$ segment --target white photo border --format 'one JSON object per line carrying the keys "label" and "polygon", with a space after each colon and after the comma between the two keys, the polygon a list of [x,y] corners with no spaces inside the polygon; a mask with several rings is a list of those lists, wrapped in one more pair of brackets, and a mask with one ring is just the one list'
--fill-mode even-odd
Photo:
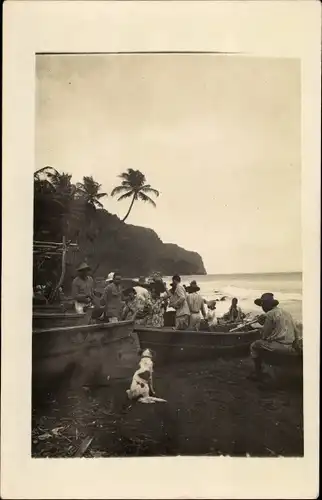
{"label": "white photo border", "polygon": [[[259,498],[315,498],[318,494],[319,393],[320,227],[320,72],[321,8],[319,1],[263,1],[259,2],[213,1],[32,1],[12,1],[4,3],[3,158],[2,335],[1,495],[5,498],[59,499],[64,498]],[[196,457],[80,459],[31,459],[31,347],[33,203],[33,179],[35,148],[35,53],[106,53],[115,52],[170,52],[192,51],[239,52],[241,57],[276,57],[297,58],[301,59],[302,109],[302,224],[303,272],[304,376],[304,458],[264,458]]]}

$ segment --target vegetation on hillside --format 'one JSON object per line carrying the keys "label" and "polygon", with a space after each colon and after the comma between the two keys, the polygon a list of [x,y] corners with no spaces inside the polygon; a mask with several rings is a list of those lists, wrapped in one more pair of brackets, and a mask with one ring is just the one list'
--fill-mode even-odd
{"label": "vegetation on hillside", "polygon": [[[64,235],[67,241],[77,242],[80,250],[76,253],[68,252],[65,286],[68,288],[75,273],[75,267],[84,259],[91,265],[93,274],[102,277],[117,269],[124,275],[131,277],[148,274],[157,270],[168,276],[176,272],[183,274],[206,274],[201,257],[196,252],[189,252],[175,245],[164,244],[153,230],[124,223],[135,201],[140,200],[155,204],[146,193],[160,194],[147,183],[142,172],[130,170],[122,175],[122,184],[113,190],[114,195],[123,192],[123,196],[132,197],[131,205],[123,221],[105,209],[101,201],[108,196],[102,189],[102,185],[91,177],[84,176],[81,182],[72,183],[72,176],[65,172],[60,172],[51,167],[45,167],[34,173],[34,241],[61,242]],[[61,270],[61,265],[59,256],[48,259],[34,258],[34,283],[43,283],[49,279],[57,283]]]}

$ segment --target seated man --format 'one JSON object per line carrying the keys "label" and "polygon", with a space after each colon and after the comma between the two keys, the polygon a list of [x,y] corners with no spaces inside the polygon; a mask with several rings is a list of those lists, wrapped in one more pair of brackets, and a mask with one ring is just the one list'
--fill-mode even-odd
{"label": "seated man", "polygon": [[255,371],[249,378],[253,380],[260,380],[263,378],[262,367],[262,359],[261,354],[263,351],[280,352],[294,352],[294,350],[301,351],[301,345],[298,329],[290,313],[278,307],[279,302],[275,299],[273,293],[264,293],[262,296],[254,301],[256,305],[260,306],[266,314],[262,334],[262,340],[257,340],[251,344],[251,357],[253,358]]}

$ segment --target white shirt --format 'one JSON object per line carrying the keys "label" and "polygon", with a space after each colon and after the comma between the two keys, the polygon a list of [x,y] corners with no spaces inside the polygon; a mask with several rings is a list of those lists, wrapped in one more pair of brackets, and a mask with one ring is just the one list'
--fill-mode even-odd
{"label": "white shirt", "polygon": [[180,317],[186,315],[190,316],[190,310],[187,301],[187,296],[186,292],[184,288],[181,284],[178,284],[175,289],[173,294],[169,294],[170,300],[170,307],[173,307],[176,311],[176,317]]}
{"label": "white shirt", "polygon": [[207,317],[208,324],[211,326],[213,326],[217,324],[216,312],[217,311],[208,309],[206,319]]}
{"label": "white shirt", "polygon": [[278,307],[274,307],[273,309],[266,313],[266,319],[263,327],[262,334],[263,339],[270,341],[276,341],[285,344],[291,344],[299,334],[298,328],[289,312],[283,309]]}
{"label": "white shirt", "polygon": [[138,296],[142,297],[146,299],[150,297],[150,294],[148,290],[143,287],[139,286],[135,286],[134,288]]}

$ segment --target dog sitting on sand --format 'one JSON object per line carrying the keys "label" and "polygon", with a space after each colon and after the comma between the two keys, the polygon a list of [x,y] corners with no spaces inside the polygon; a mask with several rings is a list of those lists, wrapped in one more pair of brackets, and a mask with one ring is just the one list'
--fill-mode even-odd
{"label": "dog sitting on sand", "polygon": [[159,398],[155,397],[155,394],[153,386],[153,355],[151,349],[146,349],[142,352],[139,367],[134,374],[132,380],[131,384],[130,389],[126,391],[129,399],[143,403],[147,403],[166,402],[166,400]]}

